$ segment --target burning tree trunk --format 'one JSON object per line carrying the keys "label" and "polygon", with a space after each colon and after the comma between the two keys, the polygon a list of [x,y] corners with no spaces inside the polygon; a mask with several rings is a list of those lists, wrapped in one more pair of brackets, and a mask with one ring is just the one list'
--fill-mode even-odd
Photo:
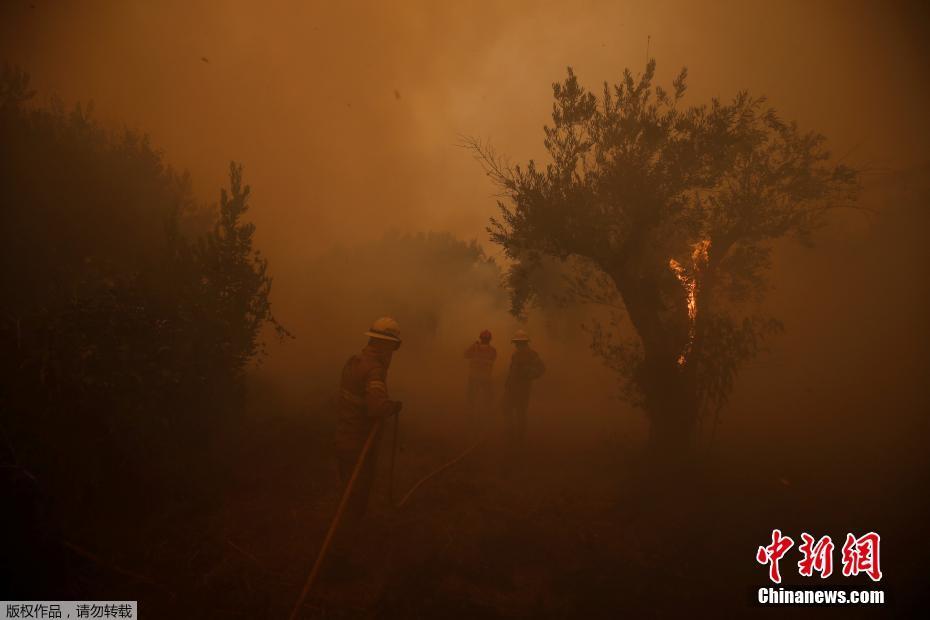
{"label": "burning tree trunk", "polygon": [[628,275],[613,276],[613,281],[622,300],[628,316],[641,341],[643,354],[632,379],[642,397],[642,404],[650,423],[650,447],[659,452],[687,452],[693,442],[695,428],[700,412],[700,398],[696,380],[695,341],[697,332],[698,304],[697,295],[700,266],[706,263],[708,242],[701,242],[694,247],[691,269],[687,269],[674,259],[670,259],[669,267],[680,284],[679,294],[671,297],[679,302],[668,304],[662,290],[656,284],[662,282],[662,278],[646,279]]}

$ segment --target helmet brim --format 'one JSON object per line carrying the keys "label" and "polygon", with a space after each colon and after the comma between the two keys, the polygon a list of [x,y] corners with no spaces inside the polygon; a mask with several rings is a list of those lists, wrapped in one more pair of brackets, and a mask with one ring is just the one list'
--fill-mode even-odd
{"label": "helmet brim", "polygon": [[394,342],[400,343],[401,339],[396,337],[390,336],[382,333],[371,331],[367,331],[363,334],[372,338]]}

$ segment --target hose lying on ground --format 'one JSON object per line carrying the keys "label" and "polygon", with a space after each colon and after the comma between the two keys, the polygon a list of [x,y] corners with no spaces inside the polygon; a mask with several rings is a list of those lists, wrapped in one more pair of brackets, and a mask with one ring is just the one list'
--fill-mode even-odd
{"label": "hose lying on ground", "polygon": [[[295,620],[307,596],[319,574],[321,567],[343,515],[357,479],[383,421],[379,420],[371,430],[360,453],[351,477],[344,491],[335,515],[311,571],[289,616],[289,620]],[[453,459],[419,480],[405,495],[395,507],[400,510],[416,490],[420,488],[426,482],[463,459],[483,443],[486,438],[482,438]],[[394,445],[396,450],[396,433],[397,427],[395,422],[395,436]]]}
{"label": "hose lying on ground", "polygon": [[484,436],[479,440],[453,459],[422,478],[417,482],[413,486],[395,506],[398,509],[402,508],[417,489],[425,483],[443,471],[454,465],[463,459],[469,454],[480,446],[485,440]]}
{"label": "hose lying on ground", "polygon": [[373,426],[360,453],[351,477],[344,491],[338,507],[312,569],[294,606],[290,615],[290,620],[295,620],[305,599],[318,575],[335,533],[340,523],[355,484],[376,436],[384,420],[378,420]]}

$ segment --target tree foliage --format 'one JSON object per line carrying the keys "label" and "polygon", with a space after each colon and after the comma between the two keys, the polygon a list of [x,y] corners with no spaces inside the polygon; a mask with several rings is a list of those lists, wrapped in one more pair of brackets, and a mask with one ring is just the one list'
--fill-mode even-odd
{"label": "tree foliage", "polygon": [[185,463],[239,398],[241,373],[261,350],[260,329],[268,322],[284,333],[271,314],[269,299],[271,284],[266,262],[252,246],[253,225],[245,221],[249,192],[238,165],[230,165],[230,188],[221,192],[218,208],[212,211],[195,203],[188,177],[169,168],[145,137],[129,131],[117,136],[98,126],[86,106],[67,111],[58,102],[46,107],[32,105],[26,74],[7,67],[0,80],[0,257],[0,351],[2,358],[2,410],[0,425],[8,447],[0,456],[54,477],[69,477],[79,471],[102,478],[149,470],[159,463]]}
{"label": "tree foliage", "polygon": [[791,234],[807,242],[830,208],[853,203],[858,187],[856,171],[832,162],[823,137],[781,119],[765,100],[740,91],[728,104],[716,99],[705,105],[683,106],[687,74],[683,69],[668,90],[654,84],[655,64],[652,60],[637,78],[627,69],[617,85],[605,84],[598,95],[583,88],[571,68],[565,80],[553,85],[552,124],[544,128],[549,164],[508,165],[487,145],[473,140],[469,143],[506,200],[500,202],[500,217],[492,219],[489,231],[492,241],[502,246],[514,265],[509,274],[515,313],[540,300],[532,275],[548,257],[571,267],[574,299],[608,304],[629,321],[636,338],[619,342],[611,326],[595,325],[592,346],[624,379],[627,394],[649,414],[654,426],[671,426],[685,436],[697,415],[724,404],[740,363],[753,356],[778,322],[750,314],[753,305],[762,299],[773,241]]}

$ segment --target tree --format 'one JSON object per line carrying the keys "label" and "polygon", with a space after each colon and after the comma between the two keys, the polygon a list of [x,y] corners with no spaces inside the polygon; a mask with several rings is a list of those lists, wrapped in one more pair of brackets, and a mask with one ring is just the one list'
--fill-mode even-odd
{"label": "tree", "polygon": [[618,85],[605,84],[599,96],[584,89],[570,67],[565,81],[553,84],[552,126],[545,126],[545,146],[552,161],[541,168],[532,160],[524,166],[507,164],[488,146],[472,139],[468,143],[506,200],[499,202],[500,217],[490,220],[489,234],[513,262],[509,275],[515,314],[540,301],[533,274],[547,260],[556,259],[573,271],[573,300],[602,302],[627,319],[636,337],[618,339],[612,330],[597,323],[592,330],[592,349],[620,374],[630,399],[645,411],[650,422],[650,444],[664,453],[684,453],[692,445],[698,418],[724,405],[740,364],[755,355],[766,336],[779,327],[778,321],[753,314],[751,306],[762,299],[773,240],[792,234],[807,242],[830,208],[853,204],[858,189],[857,172],[831,161],[822,136],[781,120],[764,99],[741,92],[727,105],[714,98],[709,105],[682,107],[687,75],[684,69],[673,82],[671,92],[654,85],[655,61],[637,78],[627,69]]}
{"label": "tree", "polygon": [[228,374],[227,379],[237,379],[246,364],[262,351],[261,329],[268,322],[280,338],[291,335],[272,315],[269,298],[273,281],[267,272],[268,262],[253,246],[254,224],[241,221],[249,207],[250,186],[242,184],[242,166],[230,162],[230,188],[221,190],[218,216],[212,230],[198,239],[193,251],[193,268],[189,272],[197,275],[198,299],[202,301],[194,310],[200,314],[198,324],[212,330],[205,336],[202,332],[199,340],[206,349],[201,357],[214,368]]}
{"label": "tree", "polygon": [[113,488],[153,490],[150,484],[121,484],[119,478],[178,486],[163,473],[170,468],[190,479],[191,464],[203,462],[202,445],[241,403],[243,369],[261,353],[261,327],[267,323],[286,334],[270,312],[271,279],[265,259],[253,248],[254,225],[245,222],[249,192],[238,165],[230,166],[230,188],[221,192],[218,209],[206,209],[193,199],[189,177],[172,170],[145,137],[129,130],[119,135],[102,129],[86,107],[43,106],[32,104],[27,74],[9,66],[0,72],[0,377],[0,470],[10,462],[21,464],[63,496],[86,493],[74,480],[95,481],[89,493],[108,494]]}

